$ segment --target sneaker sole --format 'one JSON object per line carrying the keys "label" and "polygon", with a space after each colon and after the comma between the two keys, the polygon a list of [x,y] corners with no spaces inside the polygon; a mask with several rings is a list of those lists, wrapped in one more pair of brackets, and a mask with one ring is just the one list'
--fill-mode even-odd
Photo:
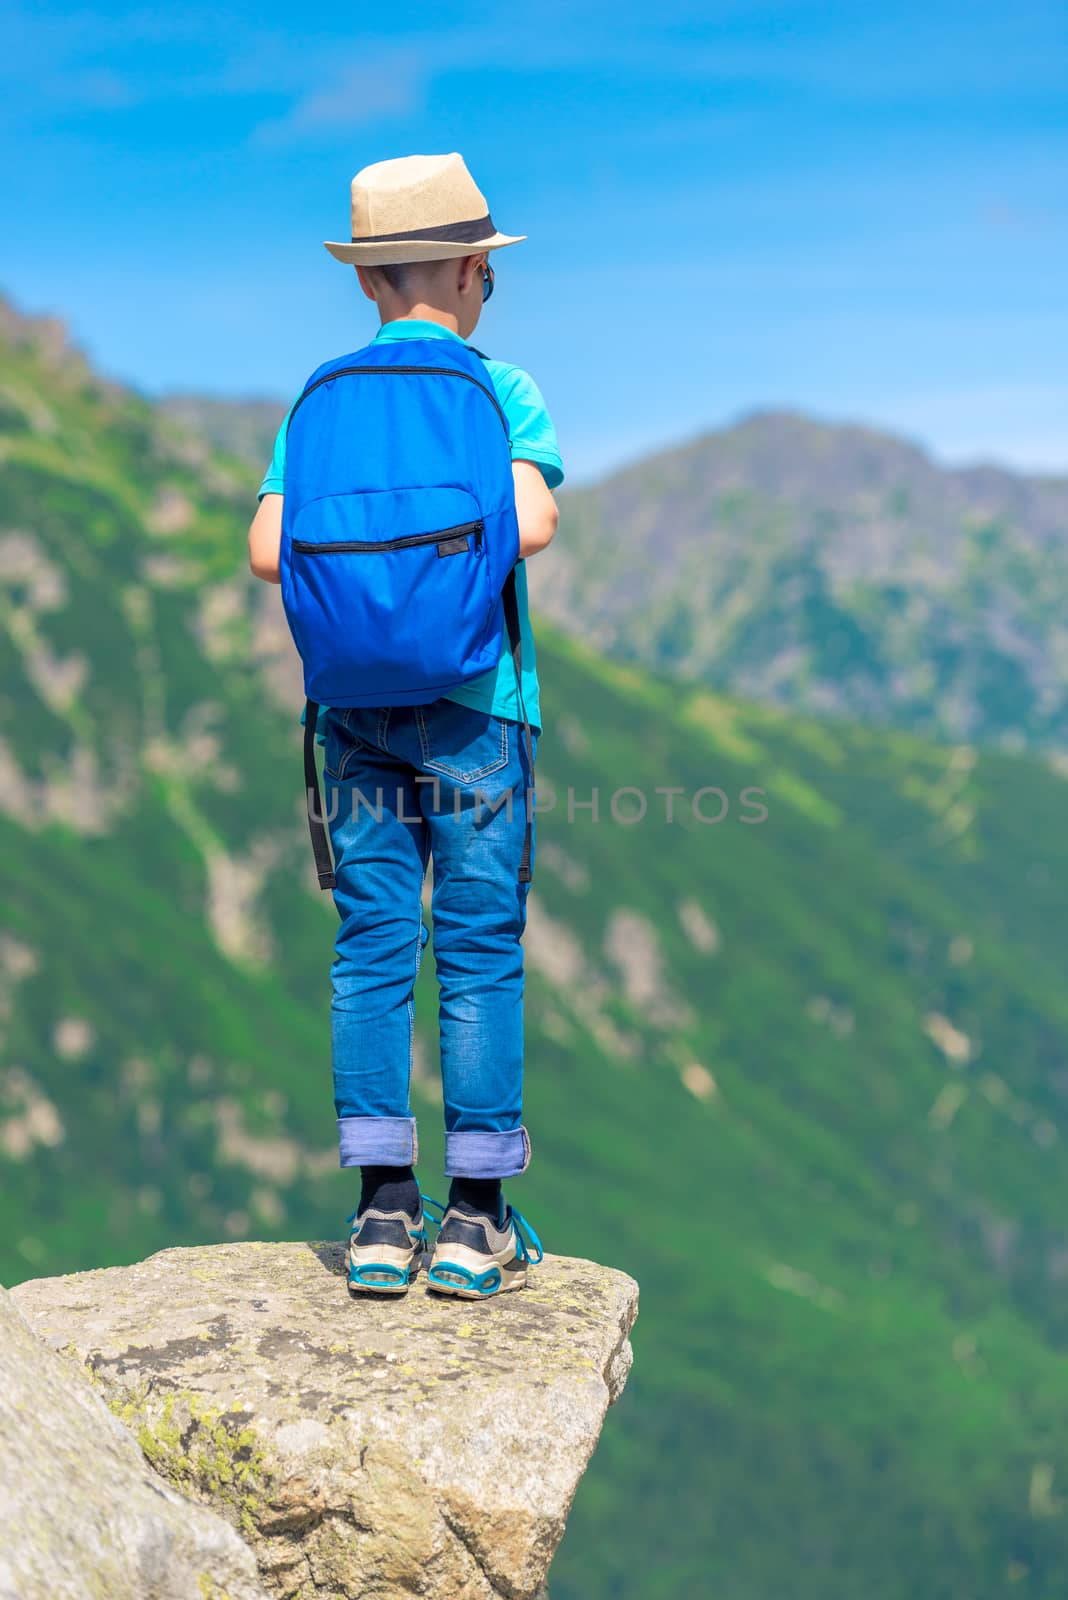
{"label": "sneaker sole", "polygon": [[352,1297],[365,1296],[394,1298],[407,1294],[411,1286],[411,1280],[405,1284],[390,1285],[382,1284],[378,1285],[364,1284],[348,1279],[348,1290]]}
{"label": "sneaker sole", "polygon": [[[502,1280],[496,1288],[486,1291],[461,1286],[461,1284],[449,1285],[427,1279],[427,1292],[445,1298],[457,1298],[472,1301],[482,1301],[494,1298],[503,1293],[524,1288],[527,1282],[527,1267],[523,1266],[513,1270],[506,1268],[501,1268]],[[436,1270],[447,1271],[451,1267],[449,1262],[441,1262]],[[490,1266],[486,1266],[483,1270],[490,1270]]]}

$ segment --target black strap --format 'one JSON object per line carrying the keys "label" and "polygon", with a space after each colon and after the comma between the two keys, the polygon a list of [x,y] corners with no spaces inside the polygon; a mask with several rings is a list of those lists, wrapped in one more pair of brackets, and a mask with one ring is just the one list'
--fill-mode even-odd
{"label": "black strap", "polygon": [[323,808],[316,763],[316,740],[319,706],[309,698],[306,702],[303,750],[304,754],[304,773],[310,835],[320,889],[335,889],[336,881]]}
{"label": "black strap", "polygon": [[522,645],[514,567],[502,590],[505,617],[510,641],[527,754],[527,772],[524,801],[526,815],[523,848],[518,874],[518,881],[525,884],[531,882],[532,828],[534,789],[534,758],[531,731],[522,690]]}

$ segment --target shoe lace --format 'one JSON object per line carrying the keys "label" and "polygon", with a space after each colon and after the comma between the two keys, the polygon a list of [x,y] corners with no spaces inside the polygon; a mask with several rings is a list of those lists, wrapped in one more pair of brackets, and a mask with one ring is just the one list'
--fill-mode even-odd
{"label": "shoe lace", "polygon": [[513,1207],[509,1207],[509,1215],[515,1228],[518,1251],[521,1259],[536,1265],[542,1261],[544,1253],[540,1238],[533,1227],[522,1214]]}

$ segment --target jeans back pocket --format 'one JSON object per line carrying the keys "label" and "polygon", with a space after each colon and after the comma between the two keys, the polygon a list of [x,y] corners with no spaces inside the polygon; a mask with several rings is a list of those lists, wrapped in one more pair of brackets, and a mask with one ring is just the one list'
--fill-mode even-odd
{"label": "jeans back pocket", "polygon": [[475,783],[504,768],[509,761],[508,724],[507,719],[446,699],[440,699],[431,705],[415,708],[415,718],[420,740],[424,768],[461,783]]}

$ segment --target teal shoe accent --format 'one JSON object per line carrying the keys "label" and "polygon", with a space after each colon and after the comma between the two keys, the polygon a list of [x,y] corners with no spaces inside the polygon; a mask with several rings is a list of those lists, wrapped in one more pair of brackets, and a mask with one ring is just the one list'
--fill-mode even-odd
{"label": "teal shoe accent", "polygon": [[427,1283],[446,1289],[455,1289],[459,1278],[460,1286],[483,1295],[494,1294],[500,1287],[502,1280],[500,1269],[495,1265],[483,1272],[477,1274],[457,1263],[447,1263],[442,1267],[429,1269],[427,1275]]}
{"label": "teal shoe accent", "polygon": [[411,1269],[403,1269],[388,1263],[366,1263],[359,1266],[350,1265],[349,1274],[349,1282],[363,1289],[391,1289],[395,1286],[408,1286],[412,1279]]}

